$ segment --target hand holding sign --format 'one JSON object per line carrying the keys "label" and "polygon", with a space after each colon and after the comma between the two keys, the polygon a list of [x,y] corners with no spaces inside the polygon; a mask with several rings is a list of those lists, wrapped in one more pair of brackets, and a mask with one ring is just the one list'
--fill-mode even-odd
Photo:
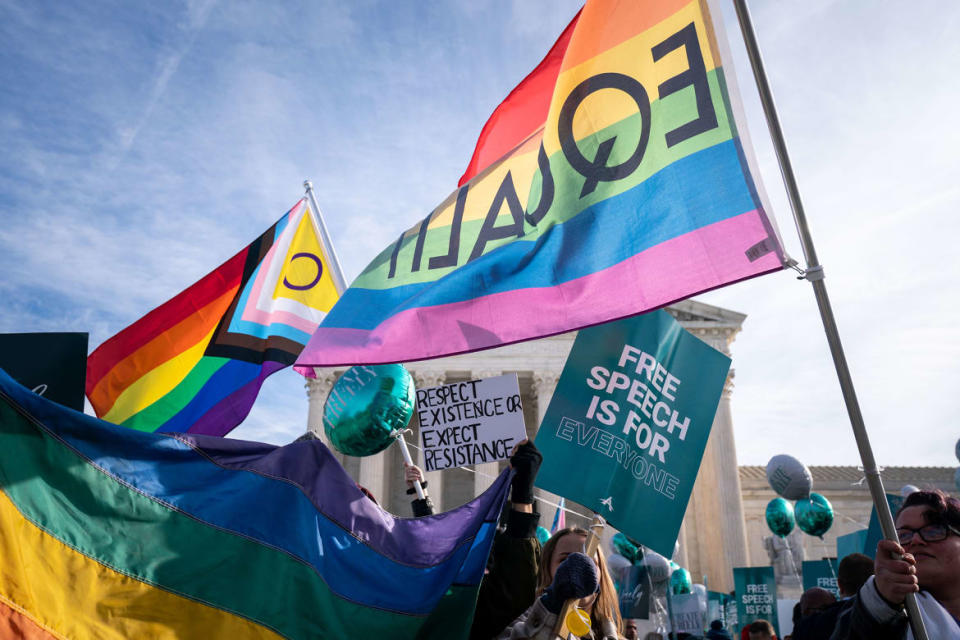
{"label": "hand holding sign", "polygon": [[532,504],[534,497],[534,482],[543,459],[542,455],[532,442],[525,440],[515,448],[510,460],[511,466],[516,472],[511,485],[511,502],[522,504]]}

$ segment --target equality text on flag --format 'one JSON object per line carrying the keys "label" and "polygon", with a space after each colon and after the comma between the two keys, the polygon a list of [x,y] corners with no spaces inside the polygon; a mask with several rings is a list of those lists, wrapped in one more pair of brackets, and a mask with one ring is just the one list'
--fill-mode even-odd
{"label": "equality text on flag", "polygon": [[705,1],[660,0],[646,3],[589,2],[540,65],[510,96],[489,121],[462,185],[369,264],[318,329],[296,365],[308,377],[313,366],[408,361],[482,349],[566,331],[643,312],[707,290],[782,268],[785,258],[751,166],[750,151],[741,129],[731,68]]}

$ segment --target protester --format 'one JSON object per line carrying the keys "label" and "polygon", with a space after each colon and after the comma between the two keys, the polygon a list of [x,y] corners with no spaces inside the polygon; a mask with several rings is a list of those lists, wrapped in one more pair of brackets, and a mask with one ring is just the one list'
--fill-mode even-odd
{"label": "protester", "polygon": [[624,635],[625,640],[638,640],[639,637],[638,624],[635,619],[626,619],[624,622]]}
{"label": "protester", "polygon": [[568,557],[580,557],[585,547],[589,532],[580,528],[566,528],[555,533],[544,546],[538,581],[538,598],[531,607],[512,623],[499,637],[503,640],[521,640],[533,637],[540,629],[554,627],[564,602],[551,594],[577,591],[576,598],[581,593],[585,594],[578,604],[589,614],[591,621],[591,630],[584,638],[595,640],[619,639],[622,626],[619,611],[617,595],[601,548],[597,549],[594,558],[598,571],[598,587],[588,593],[576,588],[583,587],[581,582],[571,581],[571,576],[576,577],[581,574],[560,570]]}
{"label": "protester", "polygon": [[710,623],[710,627],[707,631],[705,636],[706,640],[732,640],[731,634],[725,629],[721,620],[714,620]]}
{"label": "protester", "polygon": [[886,540],[879,541],[874,562],[875,575],[861,587],[850,608],[840,616],[832,640],[893,640],[912,639],[903,605],[907,594],[916,592],[928,637],[937,640],[960,639],[960,501],[939,490],[915,492],[907,496],[895,519],[900,544]]}
{"label": "protester", "polygon": [[424,498],[414,498],[411,504],[414,517],[422,517],[435,514],[435,508],[427,492],[428,482],[424,478],[422,470],[417,466],[404,462],[405,479],[407,486],[406,495],[416,495],[415,482],[419,482],[424,492]]}
{"label": "protester", "polygon": [[832,605],[836,602],[836,597],[829,591],[820,587],[811,587],[802,594],[799,602],[801,610],[801,620],[815,614],[819,613]]}
{"label": "protester", "polygon": [[829,640],[834,631],[839,615],[853,604],[851,599],[873,574],[873,560],[868,556],[858,553],[846,555],[840,562],[837,571],[837,582],[839,594],[841,599],[820,612],[808,616],[800,620],[795,620],[792,640]]}
{"label": "protester", "polygon": [[776,640],[775,630],[769,621],[762,619],[758,619],[747,625],[749,640]]}
{"label": "protester", "polygon": [[[488,569],[481,584],[470,635],[470,640],[489,640],[499,633],[530,606],[536,597],[537,577],[541,559],[541,548],[536,536],[540,515],[535,509],[533,487],[543,457],[533,443],[525,440],[514,448],[510,461],[515,473],[511,483],[511,505],[506,514],[506,529],[496,536],[487,565]],[[405,476],[408,486],[408,494],[415,493],[413,480],[419,480],[424,484],[422,470],[415,465],[405,465]],[[412,505],[415,517],[434,515],[434,506],[429,500],[414,499]]]}

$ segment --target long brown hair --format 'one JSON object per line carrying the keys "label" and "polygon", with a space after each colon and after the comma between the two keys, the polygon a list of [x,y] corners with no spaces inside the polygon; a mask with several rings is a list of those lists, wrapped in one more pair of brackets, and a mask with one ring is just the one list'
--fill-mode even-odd
{"label": "long brown hair", "polygon": [[[589,612],[592,629],[602,629],[604,621],[608,621],[616,627],[618,635],[622,636],[623,631],[618,598],[614,585],[609,573],[604,554],[599,545],[593,558],[597,564],[600,572],[600,591]],[[550,537],[543,548],[538,576],[537,594],[538,598],[552,582],[553,576],[550,570],[551,560],[555,549],[560,539],[567,535],[573,534],[585,537],[589,536],[591,532],[579,527],[568,527],[558,531]]]}

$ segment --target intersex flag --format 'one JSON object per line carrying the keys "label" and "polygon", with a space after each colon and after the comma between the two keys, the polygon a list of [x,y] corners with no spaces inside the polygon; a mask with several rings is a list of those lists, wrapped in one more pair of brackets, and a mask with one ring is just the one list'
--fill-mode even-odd
{"label": "intersex flag", "polygon": [[161,434],[125,429],[58,405],[26,390],[0,369],[0,588],[0,637],[44,640],[58,638],[157,638],[290,639],[337,638],[454,639],[468,636],[479,587],[511,476],[507,469],[484,494],[450,512],[418,519],[393,517],[365,496],[322,443],[315,440],[278,446],[192,434]]}
{"label": "intersex flag", "polygon": [[409,361],[477,350],[554,334],[641,313],[711,289],[782,268],[786,259],[750,167],[749,148],[736,121],[739,112],[729,59],[704,0],[659,0],[644,2],[589,1],[543,61],[509,96],[488,122],[460,187],[374,259],[354,282],[322,324],[296,363],[298,371],[311,376],[310,366]]}
{"label": "intersex flag", "polygon": [[88,358],[86,384],[87,396],[98,416],[110,422],[142,431],[188,432],[222,436],[243,422],[267,376],[293,363],[316,328],[339,297],[330,270],[330,252],[324,245],[306,199],[301,200],[255,241],[199,281],[102,344]]}

